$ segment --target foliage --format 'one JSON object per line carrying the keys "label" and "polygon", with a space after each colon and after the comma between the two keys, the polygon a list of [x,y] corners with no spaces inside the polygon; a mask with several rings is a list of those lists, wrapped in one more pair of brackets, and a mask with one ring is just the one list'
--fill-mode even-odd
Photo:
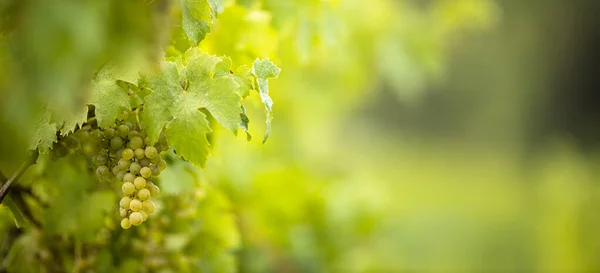
{"label": "foliage", "polygon": [[[11,272],[190,272],[383,271],[394,268],[393,246],[375,241],[389,232],[379,218],[394,216],[385,212],[392,196],[383,185],[357,186],[380,170],[361,146],[341,147],[340,134],[354,134],[353,125],[339,125],[342,119],[368,100],[372,85],[386,81],[400,100],[417,98],[428,80],[442,78],[450,39],[494,25],[495,7],[489,0],[433,1],[426,5],[410,1],[251,1],[218,1],[192,0],[170,1],[14,1],[1,4],[3,14],[0,61],[0,127],[7,129],[0,141],[0,171],[11,175],[26,155],[27,149],[37,147],[41,155],[8,194],[16,209],[0,209],[0,235],[10,248],[0,248],[1,268]],[[123,110],[130,111],[127,119],[140,125],[153,145],[164,130],[171,149],[162,153],[169,167],[160,175],[161,195],[156,202],[158,210],[143,225],[125,230],[119,228],[118,198],[120,183],[98,182],[89,162],[77,149],[64,148],[68,136],[84,127],[92,111],[99,127],[106,130],[122,118]],[[265,145],[250,139],[250,135],[263,135],[262,143],[274,133]],[[271,124],[274,100],[277,104],[275,123]],[[236,136],[239,127],[247,133],[247,138]],[[14,217],[26,227],[16,228]],[[376,247],[377,255],[368,255],[371,247]],[[266,122],[249,122],[262,119],[266,111]]]}

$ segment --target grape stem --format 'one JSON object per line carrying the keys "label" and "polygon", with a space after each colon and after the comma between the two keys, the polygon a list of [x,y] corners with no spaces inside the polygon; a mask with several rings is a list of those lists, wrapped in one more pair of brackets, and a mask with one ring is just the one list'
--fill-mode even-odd
{"label": "grape stem", "polygon": [[1,204],[5,196],[8,194],[9,188],[14,182],[18,181],[18,180],[31,165],[35,164],[39,154],[38,150],[33,150],[29,152],[29,157],[21,166],[12,176],[11,178],[6,181],[6,183],[4,183],[0,189],[0,204]]}

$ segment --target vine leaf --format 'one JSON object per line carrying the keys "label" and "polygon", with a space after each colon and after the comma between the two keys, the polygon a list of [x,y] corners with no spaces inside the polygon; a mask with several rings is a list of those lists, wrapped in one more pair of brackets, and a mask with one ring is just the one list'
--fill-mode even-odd
{"label": "vine leaf", "polygon": [[4,200],[3,204],[7,206],[12,213],[14,217],[16,226],[19,228],[21,228],[27,225],[27,222],[23,213],[18,206],[11,198],[10,196],[7,196]]}
{"label": "vine leaf", "polygon": [[130,71],[120,71],[115,65],[104,65],[98,72],[92,82],[91,95],[90,103],[96,106],[95,113],[98,124],[101,128],[109,128],[121,114],[123,110],[131,108],[130,101],[127,91],[116,83],[120,81],[134,82],[135,73],[131,73]]}
{"label": "vine leaf", "polygon": [[57,127],[60,131],[60,136],[65,136],[74,131],[77,126],[81,125],[87,121],[87,117],[88,109],[87,105],[81,104],[76,111],[72,113],[67,111],[52,111],[52,121],[56,122]]}
{"label": "vine leaf", "polygon": [[206,36],[210,31],[210,24],[212,20],[212,13],[210,4],[205,0],[182,0],[182,23],[183,29],[186,34],[190,40],[196,44],[200,43]]}
{"label": "vine leaf", "polygon": [[50,123],[50,119],[51,115],[49,111],[43,110],[37,115],[36,119],[38,123],[34,133],[30,141],[29,149],[33,150],[37,148],[41,154],[47,154],[52,147],[53,143],[57,141],[56,130],[57,132],[57,127],[55,123]]}
{"label": "vine leaf", "polygon": [[205,165],[209,152],[209,144],[206,136],[211,130],[205,115],[199,110],[202,100],[198,94],[188,92],[184,92],[177,96],[177,103],[178,107],[173,120],[167,125],[166,132],[169,142],[173,143],[174,148],[179,156],[205,169]]}
{"label": "vine leaf", "polygon": [[191,59],[188,63],[187,68],[187,78],[189,82],[189,91],[198,94],[201,106],[207,109],[211,114],[221,125],[230,130],[235,134],[241,122],[241,98],[237,92],[239,86],[234,78],[228,73],[230,65],[220,58],[204,54]]}
{"label": "vine leaf", "polygon": [[262,101],[265,106],[266,114],[266,131],[262,143],[264,144],[270,136],[271,130],[272,110],[273,102],[270,96],[269,97],[268,80],[270,78],[277,78],[282,70],[278,67],[268,59],[261,60],[257,58],[253,64],[252,70],[252,74],[256,76],[256,82],[258,86],[258,90]]}

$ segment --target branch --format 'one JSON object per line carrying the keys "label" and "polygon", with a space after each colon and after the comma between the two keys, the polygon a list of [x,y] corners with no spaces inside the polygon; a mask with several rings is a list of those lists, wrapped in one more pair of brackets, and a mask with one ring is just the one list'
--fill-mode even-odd
{"label": "branch", "polygon": [[39,154],[37,150],[34,150],[29,152],[29,157],[13,175],[11,178],[4,183],[0,189],[0,204],[1,204],[4,198],[8,193],[9,188],[11,184],[17,181],[31,165],[35,164]]}

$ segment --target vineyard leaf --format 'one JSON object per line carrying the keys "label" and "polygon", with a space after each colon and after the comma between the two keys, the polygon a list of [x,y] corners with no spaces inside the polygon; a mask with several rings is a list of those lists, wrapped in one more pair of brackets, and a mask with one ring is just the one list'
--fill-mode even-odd
{"label": "vineyard leaf", "polygon": [[57,141],[56,133],[57,129],[55,123],[50,123],[50,117],[51,115],[49,111],[44,110],[39,113],[36,118],[38,121],[37,127],[35,128],[35,132],[30,141],[29,149],[34,149],[38,148],[40,154],[47,154],[52,147],[53,142]]}
{"label": "vineyard leaf", "polygon": [[167,126],[166,132],[168,141],[173,145],[178,156],[183,158],[198,166],[204,168],[209,152],[209,145],[206,133],[212,132],[206,119],[206,115],[199,111],[202,101],[197,93],[183,92],[178,96],[175,104],[178,108],[175,112],[175,117]]}
{"label": "vineyard leaf", "polygon": [[[233,77],[228,73],[229,68],[220,58],[204,54],[190,60],[187,67],[187,78],[189,82],[189,91],[194,92],[199,95],[201,106],[207,109],[211,114],[221,125],[230,130],[235,134],[241,122],[240,109],[241,97],[236,93],[239,86]],[[227,74],[222,72],[227,70]]]}
{"label": "vineyard leaf", "polygon": [[197,44],[204,39],[210,30],[210,22],[212,21],[211,14],[211,8],[209,3],[205,0],[183,0],[182,11],[182,21],[183,29],[190,40]]}
{"label": "vineyard leaf", "polygon": [[22,212],[18,205],[15,203],[9,195],[2,201],[4,201],[4,205],[6,205],[12,213],[15,220],[15,223],[18,228],[21,228],[27,225],[27,223],[25,219],[25,217]]}
{"label": "vineyard leaf", "polygon": [[114,124],[115,120],[120,116],[123,110],[130,108],[130,100],[126,89],[124,89],[117,84],[117,80],[131,80],[129,75],[120,71],[114,65],[105,65],[100,70],[92,82],[91,99],[90,103],[95,105],[95,113],[98,124],[101,128],[107,128]]}
{"label": "vineyard leaf", "polygon": [[83,104],[73,113],[65,111],[52,111],[52,120],[56,122],[57,126],[60,130],[61,136],[65,136],[70,133],[73,132],[78,125],[81,125],[87,121],[87,115],[88,109],[87,105]]}
{"label": "vineyard leaf", "polygon": [[168,122],[172,115],[173,99],[184,90],[180,83],[178,70],[176,64],[172,62],[163,62],[161,65],[161,71],[157,74],[146,77],[146,86],[153,92],[144,98],[144,109],[142,112],[142,125],[146,131],[151,144],[156,142],[164,125]]}
{"label": "vineyard leaf", "polygon": [[242,128],[245,132],[247,137],[247,141],[251,141],[252,137],[250,133],[249,132],[249,119],[247,115],[246,114],[246,110],[244,106],[242,104],[241,108],[242,112],[240,115],[241,119],[240,128]]}
{"label": "vineyard leaf", "polygon": [[268,78],[278,78],[281,69],[278,67],[268,59],[260,60],[257,58],[253,64],[252,70],[252,74],[258,78],[256,79],[261,100],[265,106],[266,112],[266,130],[262,144],[265,143],[270,135],[271,130],[272,108],[273,102],[269,95],[268,84]]}
{"label": "vineyard leaf", "polygon": [[232,75],[236,81],[238,83],[239,87],[237,90],[239,95],[243,98],[247,97],[249,94],[252,89],[253,91],[253,87],[252,85],[254,77],[253,77],[251,69],[244,65],[239,67],[238,67],[234,74],[232,74]]}

